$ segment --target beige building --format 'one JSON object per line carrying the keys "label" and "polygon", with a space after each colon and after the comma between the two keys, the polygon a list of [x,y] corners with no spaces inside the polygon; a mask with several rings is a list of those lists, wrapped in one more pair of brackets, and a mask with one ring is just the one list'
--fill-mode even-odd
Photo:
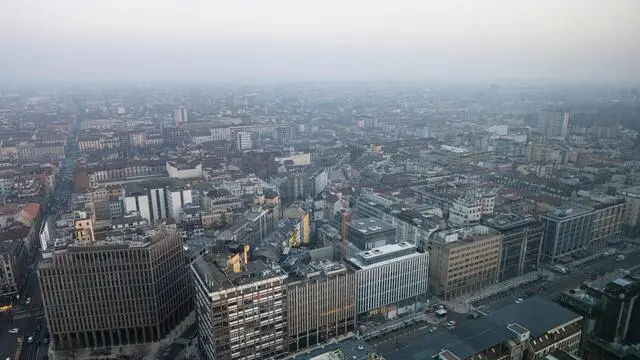
{"label": "beige building", "polygon": [[624,224],[632,227],[636,226],[640,224],[640,186],[636,187],[631,187],[622,189],[619,191],[619,195],[623,196],[625,200],[624,219]]}
{"label": "beige building", "polygon": [[345,335],[356,328],[356,275],[341,264],[325,260],[320,260],[299,268],[295,275],[290,275],[287,291],[288,310],[287,315],[289,350],[295,352],[330,340]]}
{"label": "beige building", "polygon": [[428,242],[428,251],[431,255],[431,260],[429,264],[429,284],[440,298],[447,300],[479,291],[496,283],[498,279],[498,270],[499,266],[502,235],[497,231],[482,225],[478,225],[473,227],[456,230],[444,231],[436,234],[434,239]]}

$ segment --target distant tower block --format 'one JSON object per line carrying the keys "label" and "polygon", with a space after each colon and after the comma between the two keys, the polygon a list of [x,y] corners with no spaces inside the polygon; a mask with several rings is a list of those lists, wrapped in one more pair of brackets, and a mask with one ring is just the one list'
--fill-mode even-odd
{"label": "distant tower block", "polygon": [[174,120],[176,124],[189,121],[188,120],[188,113],[186,108],[184,107],[179,107],[175,109],[174,110]]}

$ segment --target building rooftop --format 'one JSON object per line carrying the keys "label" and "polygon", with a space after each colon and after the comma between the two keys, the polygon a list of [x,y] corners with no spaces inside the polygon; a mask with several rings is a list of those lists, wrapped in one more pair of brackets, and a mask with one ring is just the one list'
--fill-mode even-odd
{"label": "building rooftop", "polygon": [[252,261],[242,265],[242,272],[235,272],[227,265],[228,257],[224,255],[222,256],[217,256],[208,252],[194,261],[191,265],[201,283],[205,285],[210,293],[218,291],[250,284],[258,281],[276,277],[280,277],[284,279],[288,277],[285,271],[277,265],[268,265],[260,260]]}
{"label": "building rooftop", "polygon": [[576,217],[583,216],[592,213],[593,209],[585,207],[577,206],[569,208],[559,208],[549,213],[541,216],[542,217],[560,221],[570,219]]}
{"label": "building rooftop", "polygon": [[580,316],[551,301],[538,296],[534,296],[526,299],[520,304],[511,304],[495,311],[485,316],[463,324],[457,328],[447,331],[440,331],[428,337],[417,339],[400,350],[381,354],[390,360],[430,360],[439,355],[445,349],[462,360],[514,338],[514,331],[508,328],[529,332],[532,338],[537,338],[552,330],[566,325],[581,318]]}
{"label": "building rooftop", "polygon": [[438,232],[434,240],[439,243],[444,245],[453,247],[468,244],[474,241],[483,239],[501,234],[497,230],[483,225],[474,225],[476,226],[459,229],[454,229]]}
{"label": "building rooftop", "polygon": [[289,273],[291,280],[302,279],[309,279],[313,280],[320,279],[347,272],[347,267],[343,264],[324,259],[321,259],[316,261],[312,261],[308,264],[301,264],[293,268]]}
{"label": "building rooftop", "polygon": [[359,252],[356,257],[348,259],[350,263],[361,269],[378,266],[403,259],[417,256],[421,256],[421,254],[417,252],[416,246],[402,241],[401,243],[384,245],[373,249]]}
{"label": "building rooftop", "polygon": [[496,213],[488,216],[482,221],[485,225],[500,231],[504,231],[515,228],[532,224],[536,223],[537,221],[535,217],[531,215],[526,215],[514,213]]}
{"label": "building rooftop", "polygon": [[351,221],[349,225],[350,228],[364,235],[374,234],[377,233],[389,231],[395,231],[395,227],[379,219],[375,218],[365,218]]}
{"label": "building rooftop", "polygon": [[291,359],[302,360],[317,360],[332,359],[331,356],[334,355],[341,356],[340,359],[367,360],[384,360],[383,356],[376,355],[373,348],[368,344],[363,341],[353,340],[347,340],[347,341],[325,345],[320,348],[290,357]]}
{"label": "building rooftop", "polygon": [[146,190],[153,189],[163,188],[167,187],[171,190],[178,190],[183,189],[187,187],[187,183],[181,179],[164,177],[162,178],[152,179],[139,182],[126,182],[125,187],[127,196],[138,194],[146,194]]}
{"label": "building rooftop", "polygon": [[560,340],[581,331],[580,327],[573,325],[561,326],[557,331],[556,331],[542,335],[530,341],[535,352],[537,352],[546,348]]}

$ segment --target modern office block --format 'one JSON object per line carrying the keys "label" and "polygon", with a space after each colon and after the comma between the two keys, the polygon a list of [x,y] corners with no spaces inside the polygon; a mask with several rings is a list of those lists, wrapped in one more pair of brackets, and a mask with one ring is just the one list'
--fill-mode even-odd
{"label": "modern office block", "polygon": [[377,218],[364,218],[354,220],[349,223],[348,232],[348,239],[351,244],[362,250],[368,250],[386,245],[396,243],[396,228],[389,224]]}
{"label": "modern office block", "polygon": [[596,335],[600,338],[610,342],[633,344],[640,342],[640,279],[632,277],[619,278],[606,285],[601,301],[603,311],[596,324]]}
{"label": "modern office block", "polygon": [[56,244],[51,258],[42,260],[38,267],[38,276],[45,314],[54,350],[71,350],[93,348],[106,348],[157,342],[167,335],[192,312],[192,289],[186,260],[181,239],[175,230],[160,228],[147,233],[142,239],[130,241],[110,240],[65,244]]}
{"label": "modern office block", "polygon": [[357,282],[357,314],[364,314],[375,312],[387,318],[394,318],[405,312],[415,310],[416,304],[423,300],[427,293],[429,266],[429,254],[418,252],[416,247],[408,243],[402,243],[386,245],[361,252],[346,261],[355,269]]}
{"label": "modern office block", "polygon": [[498,231],[503,235],[501,245],[500,261],[498,271],[498,277],[499,281],[505,281],[525,274],[537,270],[540,260],[541,251],[544,226],[532,216],[526,216],[510,213],[500,213],[483,220],[485,225]]}
{"label": "modern office block", "polygon": [[577,251],[587,249],[592,235],[594,213],[591,209],[575,208],[559,209],[553,212],[540,217],[545,227],[543,239],[543,261],[551,264],[556,263],[565,257],[569,256]]}
{"label": "modern office block", "polygon": [[308,347],[327,342],[331,339],[345,335],[351,331],[355,331],[356,323],[356,277],[354,272],[343,265],[326,260],[318,261],[297,269],[294,274],[290,274],[287,292],[288,302],[288,326],[290,351],[299,351]]}

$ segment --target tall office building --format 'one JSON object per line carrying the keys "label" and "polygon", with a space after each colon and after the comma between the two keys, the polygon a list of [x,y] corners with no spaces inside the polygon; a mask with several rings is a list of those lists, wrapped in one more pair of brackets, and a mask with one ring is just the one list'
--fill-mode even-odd
{"label": "tall office building", "polygon": [[238,132],[236,135],[236,146],[239,151],[251,150],[253,147],[253,143],[252,134],[248,132]]}
{"label": "tall office building", "polygon": [[543,250],[542,261],[552,264],[578,251],[587,249],[591,240],[593,232],[593,221],[595,214],[592,209],[576,208],[558,209],[553,212],[539,217],[545,227],[543,239]]}
{"label": "tall office building", "polygon": [[164,338],[189,315],[192,309],[191,284],[187,262],[180,236],[174,229],[158,228],[132,240],[107,240],[56,245],[51,257],[40,261],[37,271],[46,319],[51,336],[53,349],[57,351],[72,351],[86,349],[121,349],[142,344],[154,343]]}
{"label": "tall office building", "polygon": [[569,112],[563,111],[544,110],[539,112],[537,129],[546,139],[556,139],[565,138],[567,131],[569,119]]}
{"label": "tall office building", "polygon": [[248,246],[229,257],[225,255],[219,256],[209,253],[198,256],[192,261],[191,268],[195,283],[196,312],[199,334],[199,350],[204,360],[247,360],[275,358],[287,352],[287,304],[286,281],[289,275],[277,265],[268,265],[261,261],[248,262]]}
{"label": "tall office building", "polygon": [[184,107],[178,107],[174,109],[174,122],[177,124],[185,122],[188,122],[188,112],[186,108]]}
{"label": "tall office building", "polygon": [[136,212],[150,223],[171,217],[175,219],[179,216],[180,212],[185,205],[192,203],[192,192],[184,180],[172,178],[162,178],[139,182],[128,182],[125,187],[124,206],[125,213]]}
{"label": "tall office building", "polygon": [[478,225],[471,228],[456,230],[445,231],[437,233],[433,240],[429,241],[427,249],[430,253],[429,272],[429,281],[431,286],[436,291],[436,295],[443,299],[448,300],[481,290],[497,283],[498,279],[498,270],[500,262],[502,235],[497,231],[482,225]]}
{"label": "tall office building", "polygon": [[640,278],[630,276],[622,278],[619,278],[606,285],[602,298],[602,313],[596,323],[596,336],[609,342],[632,344],[637,344],[640,340],[640,296]]}
{"label": "tall office building", "polygon": [[305,348],[326,342],[334,338],[345,335],[349,332],[354,331],[356,326],[356,280],[355,273],[343,265],[325,260],[320,260],[297,268],[294,272],[290,274],[287,290],[288,306],[288,321],[289,351],[299,351]]}
{"label": "tall office building", "polygon": [[418,252],[416,246],[403,242],[402,243],[386,245],[357,253],[354,257],[347,259],[348,264],[352,266],[356,274],[356,310],[359,315],[366,316],[376,314],[389,319],[393,319],[404,313],[415,311],[417,304],[424,302],[428,287],[429,253]]}
{"label": "tall office building", "polygon": [[500,261],[498,271],[498,281],[505,281],[535,271],[538,267],[540,259],[544,226],[532,216],[523,216],[519,214],[509,213],[500,213],[489,217],[484,220],[484,225],[499,231],[503,235],[501,247]]}

